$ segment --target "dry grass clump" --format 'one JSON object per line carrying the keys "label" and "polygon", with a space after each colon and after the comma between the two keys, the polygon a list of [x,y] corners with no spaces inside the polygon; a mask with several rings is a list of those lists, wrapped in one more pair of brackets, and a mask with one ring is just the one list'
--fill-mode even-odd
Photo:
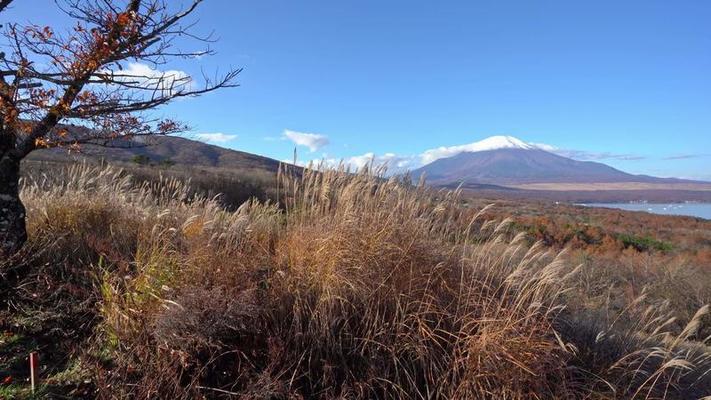
{"label": "dry grass clump", "polygon": [[570,295],[579,289],[580,269],[569,266],[565,256],[536,245],[527,247],[525,236],[511,231],[507,222],[484,221],[482,215],[461,207],[457,192],[436,192],[367,170],[354,175],[342,170],[307,171],[299,178],[281,174],[279,192],[283,207],[254,200],[229,213],[213,200],[186,196],[187,188],[176,182],[136,186],[110,169],[98,170],[85,167],[71,171],[65,181],[51,184],[40,181],[25,188],[34,241],[57,240],[56,251],[93,273],[101,321],[87,340],[94,347],[83,356],[93,362],[102,357],[95,379],[101,397],[174,398],[411,398],[416,399],[681,398],[701,397],[711,389],[709,350],[696,335],[707,307],[698,312],[679,335],[670,334],[666,314],[629,307],[615,316],[591,313]]}

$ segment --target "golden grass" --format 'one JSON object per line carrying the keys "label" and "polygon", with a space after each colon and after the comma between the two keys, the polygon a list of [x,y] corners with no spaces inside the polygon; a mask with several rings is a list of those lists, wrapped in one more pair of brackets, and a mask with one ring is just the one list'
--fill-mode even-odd
{"label": "golden grass", "polygon": [[189,197],[186,184],[175,181],[137,186],[116,170],[76,166],[62,179],[25,181],[23,197],[28,206],[33,241],[44,244],[54,240],[60,252],[97,272],[102,322],[91,342],[110,354],[111,363],[95,373],[102,397],[179,398],[296,398],[537,399],[564,398],[597,399],[676,399],[702,397],[711,389],[711,351],[696,334],[709,307],[701,308],[679,335],[670,334],[668,313],[636,302],[611,318],[596,318],[571,293],[579,293],[580,269],[568,263],[565,253],[558,254],[538,244],[528,247],[524,235],[512,232],[507,221],[484,221],[482,213],[462,207],[457,191],[434,191],[393,178],[387,179],[371,167],[353,175],[343,170],[307,171],[300,178],[281,172],[279,192],[283,205],[248,201],[234,213],[223,210],[215,200]]}

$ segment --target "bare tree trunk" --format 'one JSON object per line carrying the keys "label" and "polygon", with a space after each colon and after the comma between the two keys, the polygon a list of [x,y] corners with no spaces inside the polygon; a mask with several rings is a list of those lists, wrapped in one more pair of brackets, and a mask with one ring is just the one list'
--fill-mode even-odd
{"label": "bare tree trunk", "polygon": [[0,154],[0,258],[8,257],[14,254],[23,246],[27,239],[25,217],[26,213],[25,208],[20,199],[19,192],[20,164],[20,160],[13,157],[6,153],[5,155]]}

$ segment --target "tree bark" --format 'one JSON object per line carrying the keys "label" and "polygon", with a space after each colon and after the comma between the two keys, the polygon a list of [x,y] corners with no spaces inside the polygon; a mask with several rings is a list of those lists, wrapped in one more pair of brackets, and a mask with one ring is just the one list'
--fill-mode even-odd
{"label": "tree bark", "polygon": [[26,212],[19,195],[20,163],[19,157],[15,157],[7,153],[3,155],[0,154],[0,257],[1,260],[14,254],[23,246],[27,239],[26,224],[25,220]]}

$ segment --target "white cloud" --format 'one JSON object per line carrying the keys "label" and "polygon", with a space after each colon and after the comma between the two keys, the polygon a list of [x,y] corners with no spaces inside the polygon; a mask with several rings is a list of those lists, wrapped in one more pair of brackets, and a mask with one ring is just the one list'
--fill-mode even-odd
{"label": "white cloud", "polygon": [[299,146],[303,146],[308,147],[311,152],[314,152],[329,144],[330,142],[327,136],[319,134],[298,132],[289,130],[285,130],[283,136]]}
{"label": "white cloud", "polygon": [[347,165],[352,168],[357,169],[361,169],[367,165],[371,163],[376,164],[376,156],[373,152],[369,152],[362,155],[353,156],[342,161]]}
{"label": "white cloud", "polygon": [[[342,165],[348,168],[357,170],[368,164],[376,156],[372,153],[367,153],[362,155],[349,157],[340,159],[336,158],[323,157],[319,159],[313,159],[304,161],[298,160],[296,164],[304,167],[309,165],[314,168],[330,169],[339,167]],[[283,162],[287,162],[293,164],[293,160],[282,160]]]}
{"label": "white cloud", "polygon": [[239,136],[235,135],[222,133],[199,133],[195,135],[199,140],[207,142],[222,143],[226,143],[236,139]]}
{"label": "white cloud", "polygon": [[409,156],[405,156],[399,155],[392,153],[387,153],[376,159],[376,163],[379,161],[387,165],[389,169],[394,171],[401,172],[413,168],[419,167],[419,163],[417,157]]}
{"label": "white cloud", "polygon": [[554,152],[554,153],[561,150],[556,147],[551,145],[550,145],[542,143],[528,143],[531,145],[539,149],[550,152]]}
{"label": "white cloud", "polygon": [[309,164],[316,167],[329,168],[337,168],[342,165],[352,170],[359,170],[366,166],[371,164],[376,167],[385,167],[388,175],[392,174],[403,173],[410,169],[417,167],[418,165],[417,157],[409,156],[402,156],[391,153],[386,153],[382,155],[377,155],[371,151],[363,154],[340,159],[336,158],[330,158],[326,157],[305,162],[297,162],[300,166],[305,166]]}
{"label": "white cloud", "polygon": [[184,71],[174,70],[161,71],[143,63],[132,62],[120,70],[108,71],[104,71],[107,73],[112,73],[115,80],[145,89],[163,91],[163,95],[192,90],[193,84],[193,80],[191,76]]}

